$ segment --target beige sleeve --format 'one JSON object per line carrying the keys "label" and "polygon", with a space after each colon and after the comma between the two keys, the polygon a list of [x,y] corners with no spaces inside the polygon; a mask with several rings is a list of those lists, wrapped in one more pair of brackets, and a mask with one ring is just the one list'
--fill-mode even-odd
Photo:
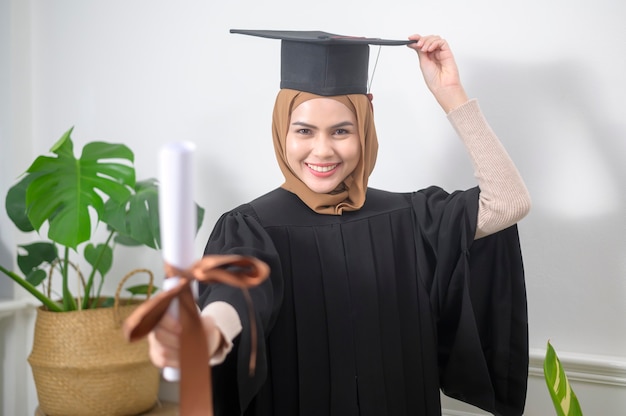
{"label": "beige sleeve", "polygon": [[501,143],[485,119],[477,101],[473,99],[448,113],[448,118],[466,147],[472,161],[474,171],[480,190],[476,237],[477,239],[504,229],[516,223],[526,216],[530,209],[531,201],[529,193],[516,167]]}
{"label": "beige sleeve", "polygon": [[201,312],[201,316],[212,316],[216,325],[222,334],[224,341],[221,348],[210,358],[210,365],[216,365],[222,363],[225,359],[227,355],[233,348],[233,339],[241,332],[242,328],[240,319],[234,307],[227,303],[222,301],[209,303]]}

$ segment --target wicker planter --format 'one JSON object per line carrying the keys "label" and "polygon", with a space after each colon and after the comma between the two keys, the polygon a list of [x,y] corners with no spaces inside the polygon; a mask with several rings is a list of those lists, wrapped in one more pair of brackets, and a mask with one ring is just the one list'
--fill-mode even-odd
{"label": "wicker planter", "polygon": [[121,323],[141,302],[134,302],[129,305],[69,312],[52,312],[39,308],[37,314],[32,351],[28,359],[32,369],[41,411],[48,416],[113,416],[134,415],[147,411],[156,404],[160,377],[158,369],[149,361],[147,340],[129,343],[122,336]]}

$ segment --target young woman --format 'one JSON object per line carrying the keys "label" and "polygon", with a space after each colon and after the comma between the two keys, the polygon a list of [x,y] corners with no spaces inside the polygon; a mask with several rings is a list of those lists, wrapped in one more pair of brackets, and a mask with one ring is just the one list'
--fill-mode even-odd
{"label": "young woman", "polygon": [[[204,286],[198,301],[213,363],[215,413],[219,415],[441,415],[439,391],[499,415],[521,415],[524,407],[528,359],[525,287],[516,223],[526,215],[530,207],[530,197],[515,166],[482,115],[476,100],[467,100],[452,52],[445,40],[437,36],[412,35],[407,46],[417,52],[424,80],[461,138],[474,165],[478,187],[449,193],[435,186],[411,193],[393,193],[366,187],[378,153],[371,98],[361,90],[336,93],[338,89],[284,87],[291,84],[283,63],[283,80],[273,113],[273,138],[277,159],[286,181],[281,187],[221,216],[206,246],[206,254],[228,253],[250,255],[264,260],[271,268],[270,278],[251,292],[258,331],[257,368],[253,377],[247,372],[252,343],[248,310],[241,291],[226,285]],[[178,366],[179,324],[167,315],[149,336],[152,361],[159,366]],[[281,35],[284,59],[292,59],[285,48],[309,48]],[[274,32],[257,36],[276,37]]]}

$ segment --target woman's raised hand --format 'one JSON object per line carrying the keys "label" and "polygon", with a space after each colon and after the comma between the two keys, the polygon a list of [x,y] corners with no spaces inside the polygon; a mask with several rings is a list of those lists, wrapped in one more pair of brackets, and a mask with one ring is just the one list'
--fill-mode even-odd
{"label": "woman's raised hand", "polygon": [[423,36],[418,34],[414,34],[408,38],[417,42],[406,45],[417,52],[419,58],[421,70],[426,84],[446,113],[447,113],[466,102],[468,98],[461,83],[458,68],[451,50],[446,40],[436,35]]}

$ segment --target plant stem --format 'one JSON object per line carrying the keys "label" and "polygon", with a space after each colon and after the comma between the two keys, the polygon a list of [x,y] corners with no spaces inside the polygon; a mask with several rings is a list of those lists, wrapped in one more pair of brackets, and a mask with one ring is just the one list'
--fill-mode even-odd
{"label": "plant stem", "polygon": [[104,282],[104,278],[103,276],[100,280],[96,294],[96,298],[99,299],[101,296],[101,294]]}
{"label": "plant stem", "polygon": [[64,255],[62,275],[62,289],[64,310],[69,311],[76,310],[77,308],[74,298],[69,288],[68,280],[69,262],[69,247],[66,246]]}
{"label": "plant stem", "polygon": [[63,308],[42,293],[34,286],[26,280],[18,275],[0,266],[0,271],[1,271],[25,289],[43,303],[50,311],[58,312],[62,312],[65,310]]}
{"label": "plant stem", "polygon": [[[83,309],[87,309],[89,305],[89,301],[90,297],[89,294],[93,285],[95,277],[96,271],[98,270],[98,266],[101,260],[104,253],[104,248],[99,251],[97,259],[93,265],[92,270],[87,281],[85,288],[83,300]],[[113,229],[109,234],[109,235],[104,244],[104,246],[108,246],[115,232]],[[102,282],[99,287],[98,292],[96,298],[100,297],[100,293],[102,286]],[[105,278],[102,276],[102,280]]]}

